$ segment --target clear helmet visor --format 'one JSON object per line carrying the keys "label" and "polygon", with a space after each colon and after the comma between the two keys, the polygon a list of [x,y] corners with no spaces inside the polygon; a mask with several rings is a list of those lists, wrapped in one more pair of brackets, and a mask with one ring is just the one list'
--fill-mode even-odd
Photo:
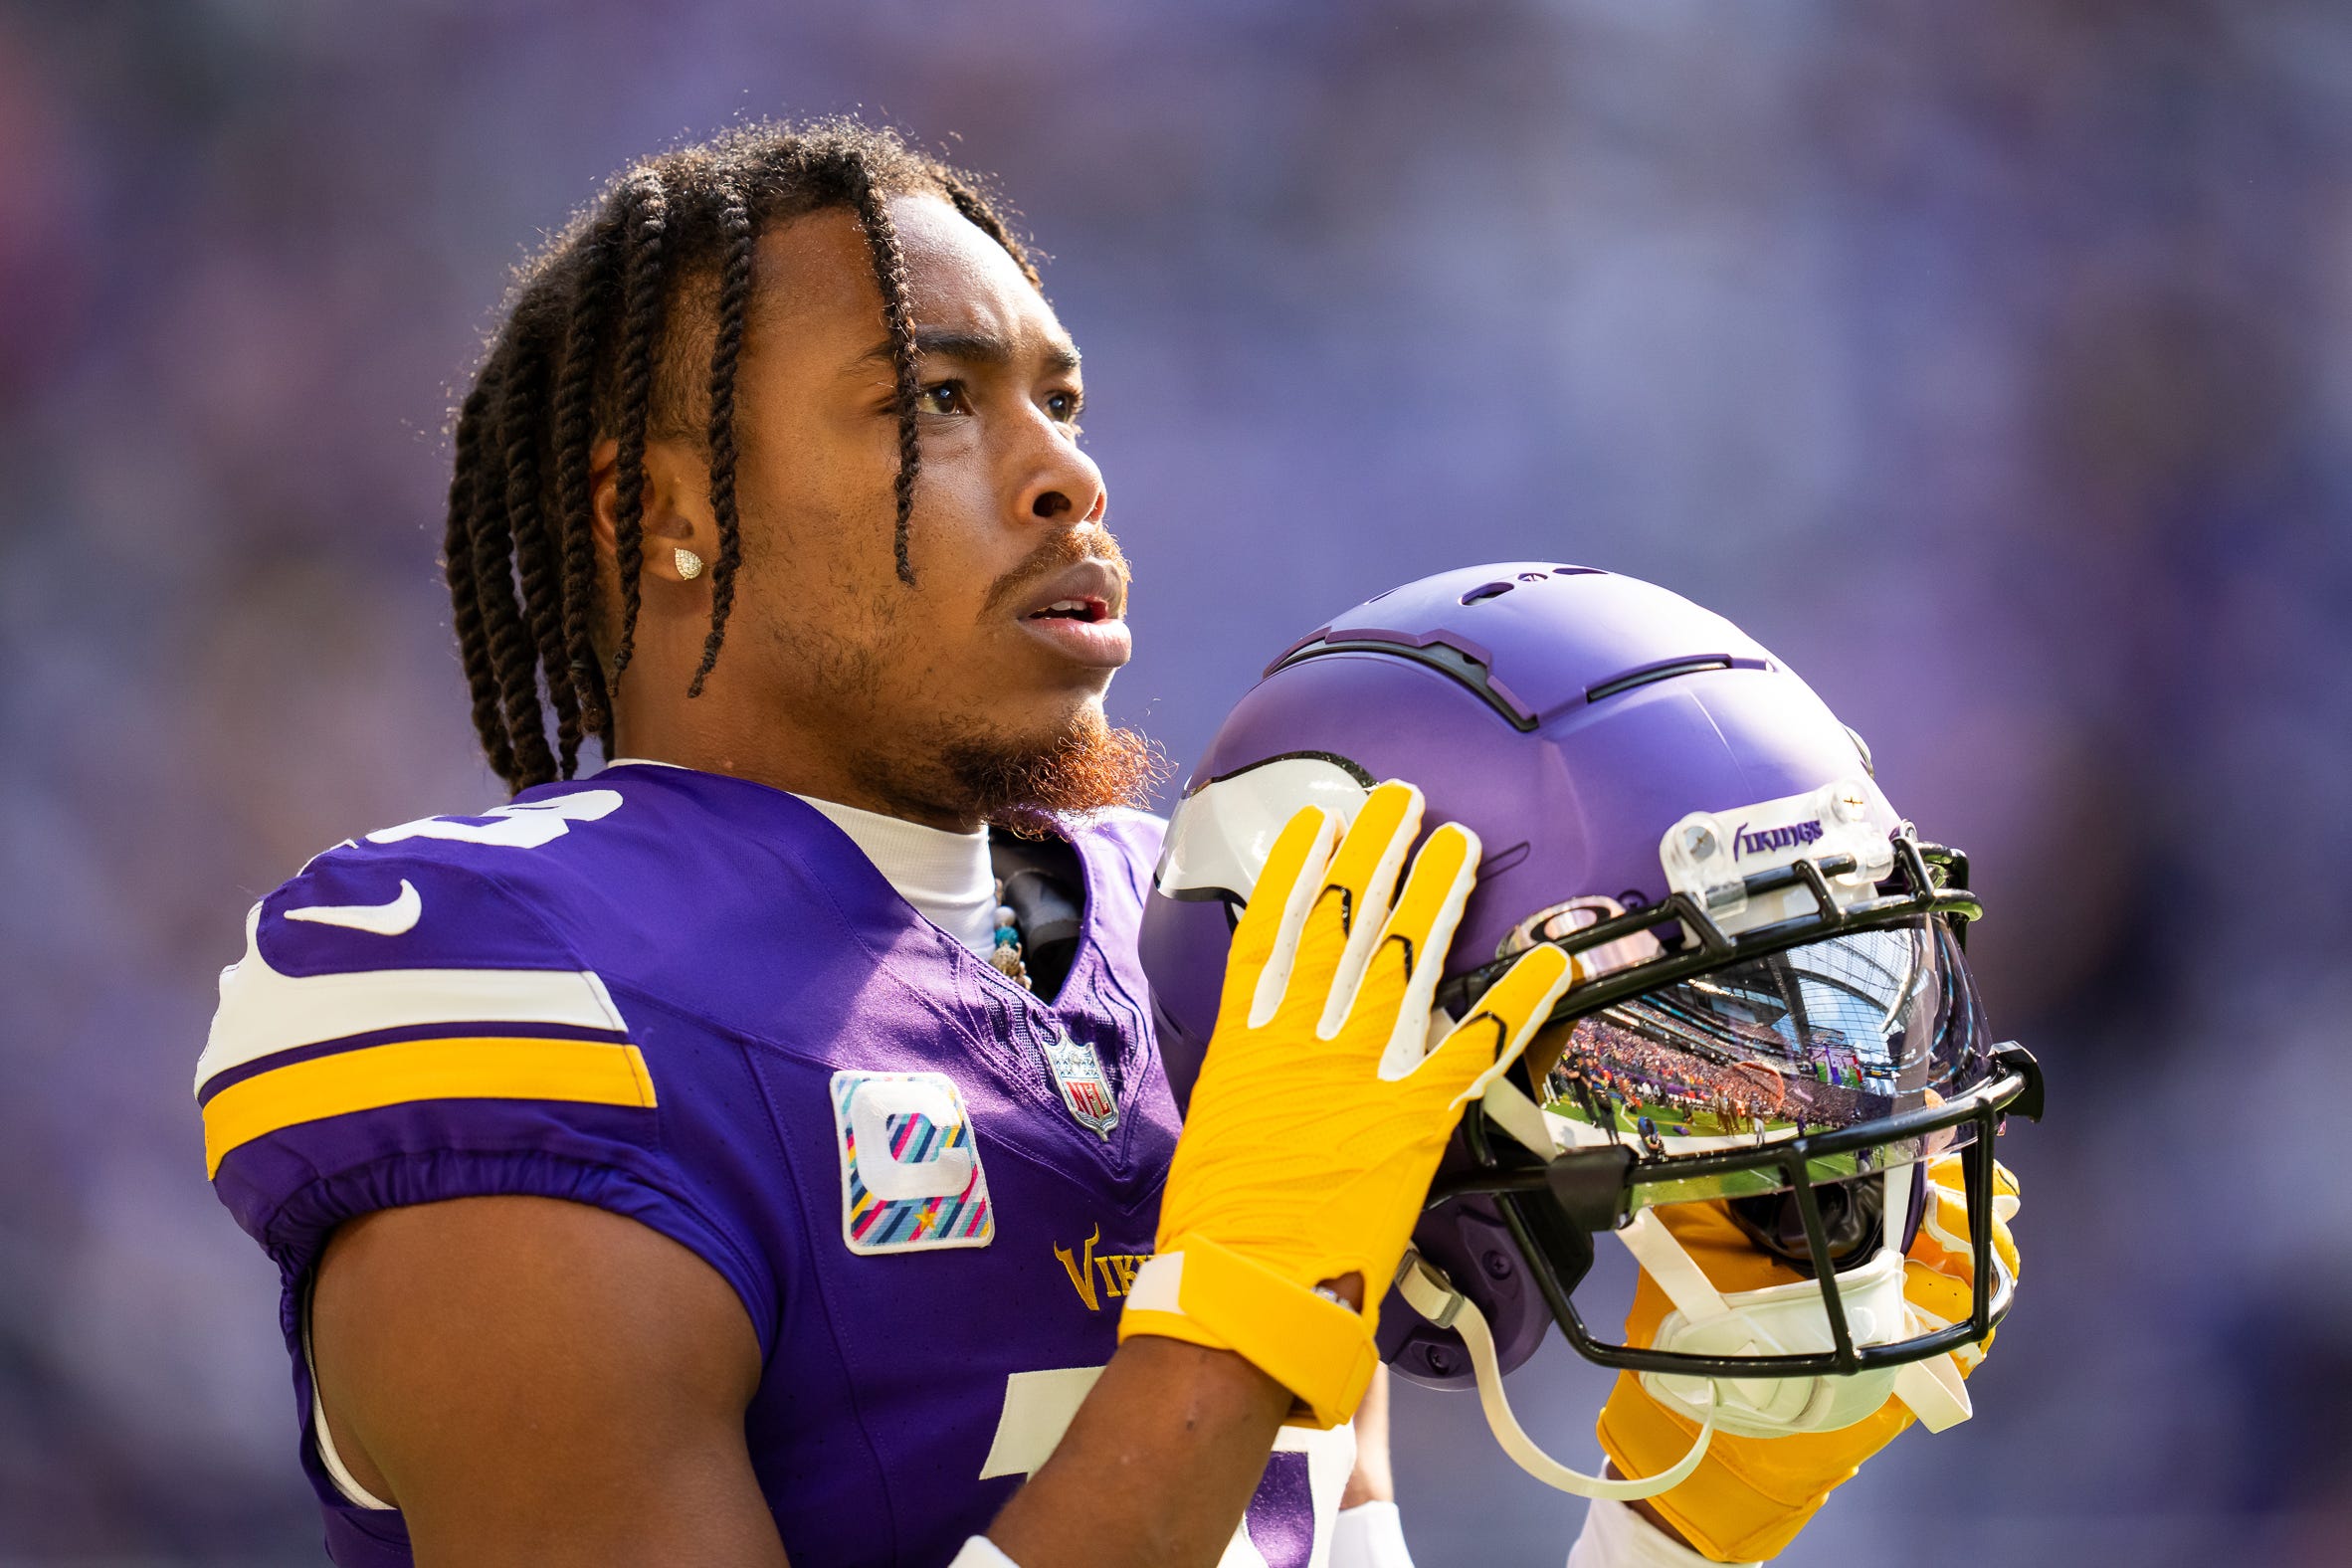
{"label": "clear helmet visor", "polygon": [[[1989,1036],[1962,952],[1942,917],[1924,916],[1897,926],[1844,933],[1676,981],[1549,1028],[1529,1052],[1555,1140],[1562,1148],[1619,1140],[1642,1156],[1633,1174],[1635,1207],[1783,1191],[1786,1174],[1770,1165],[1693,1176],[1675,1173],[1675,1157],[1758,1148],[1806,1134],[1846,1128],[1945,1101],[1989,1076]],[[1974,1130],[1968,1124],[1809,1161],[1812,1181],[1838,1181],[1934,1157],[1969,1142]]]}

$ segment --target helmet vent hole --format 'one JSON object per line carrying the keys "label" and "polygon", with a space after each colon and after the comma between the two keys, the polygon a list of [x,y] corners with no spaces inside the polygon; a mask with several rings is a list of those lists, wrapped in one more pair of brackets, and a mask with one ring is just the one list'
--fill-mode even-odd
{"label": "helmet vent hole", "polygon": [[1728,655],[1710,655],[1669,661],[1635,670],[1588,687],[1585,694],[1588,702],[1596,702],[1642,686],[1699,672],[1735,668],[1736,661]]}
{"label": "helmet vent hole", "polygon": [[1465,606],[1494,598],[1511,590],[1517,584],[1508,580],[1498,580],[1484,583],[1463,594],[1459,602]]}

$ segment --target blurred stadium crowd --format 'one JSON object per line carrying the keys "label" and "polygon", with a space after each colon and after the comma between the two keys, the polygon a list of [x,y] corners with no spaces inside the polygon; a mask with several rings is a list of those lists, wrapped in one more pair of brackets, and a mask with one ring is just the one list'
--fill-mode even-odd
{"label": "blurred stadium crowd", "polygon": [[[1138,656],[1112,705],[1188,760],[1269,653],[1391,582],[1478,559],[1570,559],[1651,576],[1733,616],[1794,664],[1872,742],[1888,792],[1933,837],[1970,849],[1992,912],[1974,946],[1995,1023],[2048,1065],[2053,1116],[2004,1151],[2025,1182],[2026,1286],[1964,1429],[1897,1443],[1783,1561],[2335,1563],[2352,1520],[2351,1206],[2352,1003],[2352,11],[2329,0],[1377,0],[1189,5],[381,0],[0,3],[0,1564],[318,1561],[269,1269],[206,1190],[188,1079],[247,902],[341,836],[494,796],[474,751],[435,567],[445,409],[520,250],[629,155],[742,114],[862,108],[998,176],[1052,259],[1048,290],[1087,353],[1088,429],[1137,577]],[[1425,1565],[1560,1561],[1580,1507],[1511,1471],[1467,1399],[1404,1391],[1396,1418],[1405,1521]],[[1519,1400],[1538,1436],[1588,1464],[1605,1377],[1560,1349],[1527,1372]]]}

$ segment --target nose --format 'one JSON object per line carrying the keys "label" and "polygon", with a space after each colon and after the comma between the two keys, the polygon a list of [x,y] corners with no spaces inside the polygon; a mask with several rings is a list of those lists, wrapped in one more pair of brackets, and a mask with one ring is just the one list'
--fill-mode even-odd
{"label": "nose", "polygon": [[1057,522],[1066,527],[1101,523],[1106,513],[1107,499],[1102,474],[1091,458],[1078,448],[1067,434],[1057,430],[1043,435],[1045,445],[1034,452],[1026,479],[1014,497],[1014,515],[1024,522]]}

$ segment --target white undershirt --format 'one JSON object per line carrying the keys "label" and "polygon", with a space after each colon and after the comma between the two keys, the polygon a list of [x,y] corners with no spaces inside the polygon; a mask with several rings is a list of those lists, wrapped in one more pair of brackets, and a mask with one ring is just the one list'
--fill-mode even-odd
{"label": "white undershirt", "polygon": [[798,796],[851,837],[893,888],[924,917],[984,957],[993,951],[996,902],[987,829],[958,834],[808,796]]}
{"label": "white undershirt", "polygon": [[[995,894],[986,828],[963,835],[793,792],[840,828],[862,851],[903,899],[938,927],[984,957],[993,952]],[[611,765],[681,766],[644,758],[617,758]]]}

